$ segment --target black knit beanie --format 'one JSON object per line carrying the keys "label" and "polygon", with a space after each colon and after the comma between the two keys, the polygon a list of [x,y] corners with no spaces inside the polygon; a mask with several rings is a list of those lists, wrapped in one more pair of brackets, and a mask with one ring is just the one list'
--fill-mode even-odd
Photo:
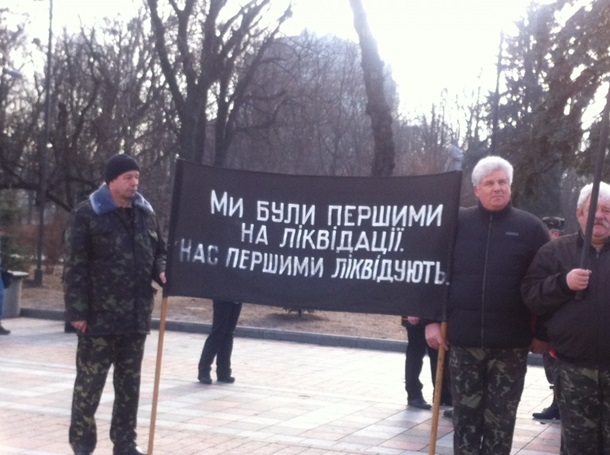
{"label": "black knit beanie", "polygon": [[124,154],[115,154],[106,163],[104,175],[104,179],[107,184],[125,172],[134,171],[140,171],[139,163],[131,156]]}

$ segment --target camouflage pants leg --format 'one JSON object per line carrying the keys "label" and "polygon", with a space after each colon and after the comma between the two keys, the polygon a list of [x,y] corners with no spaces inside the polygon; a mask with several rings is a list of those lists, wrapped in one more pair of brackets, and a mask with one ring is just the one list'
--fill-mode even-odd
{"label": "camouflage pants leg", "polygon": [[610,368],[591,368],[579,367],[559,359],[557,364],[558,372],[558,396],[561,419],[561,455],[610,455]]}
{"label": "camouflage pants leg", "polygon": [[97,431],[95,417],[110,366],[114,364],[114,372],[113,379],[115,396],[110,436],[115,445],[115,452],[119,453],[125,447],[133,447],[136,436],[137,412],[139,399],[140,373],[146,335],[126,335],[124,336],[105,336],[99,337],[79,336],[76,361],[77,371],[73,395],[71,423],[69,433],[70,444],[75,451],[94,451],[97,441]]}
{"label": "camouflage pants leg", "polygon": [[454,435],[454,455],[509,455],[511,450],[517,409],[523,389],[527,363],[527,348],[512,349],[482,348],[468,348],[452,346],[449,352],[449,364],[454,408],[453,413]]}
{"label": "camouflage pants leg", "polygon": [[113,382],[115,395],[110,432],[110,437],[114,445],[114,455],[120,455],[127,452],[136,445],[136,439],[137,415],[139,403],[141,374],[141,367],[144,351],[146,335],[126,335],[114,337],[114,367]]}
{"label": "camouflage pants leg", "polygon": [[97,410],[112,360],[108,344],[104,338],[79,336],[76,357],[76,377],[73,392],[71,415],[71,422],[69,430],[69,442],[74,451],[94,452],[97,441],[97,429],[94,415]]}

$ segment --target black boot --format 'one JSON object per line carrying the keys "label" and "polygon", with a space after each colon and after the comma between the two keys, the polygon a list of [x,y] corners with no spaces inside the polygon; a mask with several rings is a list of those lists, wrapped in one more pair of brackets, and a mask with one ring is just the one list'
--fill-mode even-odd
{"label": "black boot", "polygon": [[199,382],[203,384],[209,385],[212,384],[212,380],[210,375],[210,371],[208,368],[208,371],[199,371],[198,378]]}
{"label": "black boot", "polygon": [[232,376],[232,372],[231,368],[224,367],[220,369],[217,368],[216,372],[217,374],[217,380],[218,382],[231,384],[235,382],[235,377]]}
{"label": "black boot", "polygon": [[235,378],[231,375],[231,371],[229,368],[229,370],[222,372],[218,372],[217,370],[217,378],[218,382],[231,384],[235,382]]}
{"label": "black boot", "polygon": [[554,400],[551,405],[540,412],[532,414],[533,418],[539,420],[560,420],[560,416],[559,409],[557,404]]}

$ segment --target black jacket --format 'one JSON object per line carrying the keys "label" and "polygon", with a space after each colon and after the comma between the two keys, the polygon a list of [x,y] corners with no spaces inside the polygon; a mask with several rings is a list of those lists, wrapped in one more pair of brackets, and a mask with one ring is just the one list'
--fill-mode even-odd
{"label": "black jacket", "polygon": [[549,240],[548,232],[542,221],[530,213],[513,208],[510,204],[501,211],[491,212],[480,205],[460,210],[447,309],[448,337],[450,344],[466,347],[505,348],[528,347],[532,338],[532,319],[529,311],[522,301],[520,290],[521,281],[538,249]]}
{"label": "black jacket", "polygon": [[551,242],[540,250],[533,261],[523,282],[522,289],[526,305],[537,314],[544,315],[547,320],[547,334],[558,357],[575,364],[588,367],[610,367],[610,337],[608,332],[610,327],[610,244],[606,244],[598,253],[592,246],[588,250],[586,267],[592,271],[587,289],[580,294],[581,298],[576,300],[576,294],[567,287],[566,276],[569,271],[579,267],[584,242],[581,233],[564,236]]}

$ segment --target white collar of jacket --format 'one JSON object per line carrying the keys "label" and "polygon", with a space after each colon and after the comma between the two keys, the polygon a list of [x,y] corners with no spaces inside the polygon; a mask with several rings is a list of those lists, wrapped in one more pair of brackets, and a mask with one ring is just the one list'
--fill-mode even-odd
{"label": "white collar of jacket", "polygon": [[[103,183],[98,189],[89,196],[89,200],[95,213],[98,214],[105,214],[118,208],[112,197],[109,189],[106,183]],[[149,202],[139,193],[136,193],[132,202],[133,206],[141,209],[148,213],[155,213]]]}

